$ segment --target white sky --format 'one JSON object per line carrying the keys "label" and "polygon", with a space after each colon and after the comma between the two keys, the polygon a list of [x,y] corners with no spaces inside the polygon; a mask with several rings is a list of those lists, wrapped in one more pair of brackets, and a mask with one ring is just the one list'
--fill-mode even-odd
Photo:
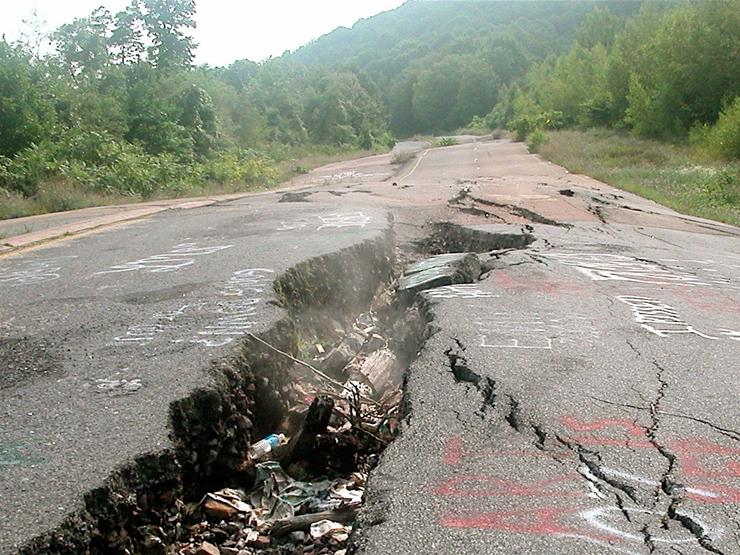
{"label": "white sky", "polygon": [[[292,50],[340,26],[351,27],[357,20],[400,6],[405,0],[197,0],[197,9],[195,38],[199,44],[195,62],[213,65],[226,65],[235,60],[246,58],[257,61],[282,54],[286,50]],[[29,18],[34,7],[46,22],[49,31],[77,17],[84,17],[101,4],[114,13],[124,8],[130,0],[0,0],[0,35],[4,34],[9,41],[17,40],[24,29],[22,20]]]}

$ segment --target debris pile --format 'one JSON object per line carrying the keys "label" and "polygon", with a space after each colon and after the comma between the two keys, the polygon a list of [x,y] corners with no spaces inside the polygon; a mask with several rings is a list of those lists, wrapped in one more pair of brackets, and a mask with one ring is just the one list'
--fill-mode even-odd
{"label": "debris pile", "polygon": [[207,494],[197,503],[190,504],[185,511],[185,540],[177,545],[174,552],[183,555],[246,555],[256,553],[304,554],[344,553],[358,509],[362,503],[367,474],[377,462],[379,454],[397,433],[404,367],[391,349],[375,313],[367,312],[359,316],[345,332],[337,333],[330,349],[317,339],[309,348],[314,354],[310,363],[283,352],[256,336],[251,337],[273,351],[291,360],[294,366],[294,378],[284,392],[292,402],[278,430],[251,446],[242,465],[242,483]]}
{"label": "debris pile", "polygon": [[204,519],[192,527],[189,542],[179,548],[178,554],[186,555],[244,555],[267,552],[282,553],[343,553],[358,507],[362,504],[366,474],[354,472],[349,478],[306,482],[295,480],[284,471],[278,462],[270,461],[255,465],[257,477],[250,494],[238,489],[224,489],[206,495],[194,511]]}

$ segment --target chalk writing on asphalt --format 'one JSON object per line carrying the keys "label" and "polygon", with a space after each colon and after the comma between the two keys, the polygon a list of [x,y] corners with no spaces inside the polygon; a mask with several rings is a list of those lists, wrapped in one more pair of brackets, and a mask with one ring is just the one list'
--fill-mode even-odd
{"label": "chalk writing on asphalt", "polygon": [[58,279],[63,268],[64,262],[78,257],[76,256],[65,256],[53,258],[32,260],[23,260],[19,262],[13,263],[6,267],[0,267],[0,284],[8,284],[12,286],[33,285]]}
{"label": "chalk writing on asphalt", "polygon": [[663,338],[678,334],[692,334],[706,339],[715,340],[719,337],[710,336],[699,331],[682,319],[675,308],[658,300],[639,296],[618,296],[617,299],[631,307],[635,320],[644,329],[653,334]]}
{"label": "chalk writing on asphalt", "polygon": [[193,264],[200,257],[211,255],[215,253],[232,247],[234,245],[210,246],[205,247],[200,246],[196,243],[185,243],[174,246],[168,253],[154,255],[141,259],[110,267],[109,269],[97,273],[97,275],[129,272],[143,271],[152,273],[173,272]]}
{"label": "chalk writing on asphalt", "polygon": [[[174,343],[192,343],[212,347],[222,346],[230,343],[255,325],[258,306],[263,300],[265,294],[271,287],[274,271],[263,268],[250,268],[234,272],[226,282],[221,285],[215,300],[193,302],[179,305],[175,309],[158,312],[152,316],[152,322],[130,325],[123,334],[113,338],[113,343],[119,346],[145,346],[160,338],[165,338]],[[207,315],[213,319],[208,325],[202,327],[193,338],[190,333],[182,331],[195,314],[202,316]]]}
{"label": "chalk writing on asphalt", "polygon": [[[628,461],[633,457],[662,456],[649,436],[649,430],[630,419],[612,418],[589,420],[567,417],[562,419],[561,443],[541,449],[481,449],[479,445],[467,447],[461,437],[449,437],[442,459],[443,468],[450,468],[449,476],[432,485],[436,506],[440,507],[438,521],[441,526],[452,529],[488,531],[498,534],[576,538],[618,553],[641,553],[646,539],[641,527],[648,518],[657,524],[650,527],[651,543],[668,548],[686,545],[697,546],[697,539],[683,525],[662,525],[666,514],[654,506],[656,491],[661,491],[661,476],[650,477],[603,461]],[[714,508],[726,506],[728,510],[740,502],[740,489],[738,485],[740,448],[701,437],[677,437],[666,440],[662,447],[674,455],[683,476],[681,487],[682,495],[692,506],[675,506],[675,515],[701,527],[704,541],[718,541],[725,534],[723,527],[715,523],[712,515],[719,514]],[[599,460],[587,466],[568,444],[599,451]],[[540,458],[560,461],[559,465],[535,465],[536,470],[521,473],[522,464]],[[610,484],[616,484],[631,493],[620,498],[620,505],[616,506]]]}
{"label": "chalk writing on asphalt", "polygon": [[281,221],[277,231],[285,231],[315,228],[316,232],[326,229],[339,229],[351,227],[356,227],[363,228],[372,221],[372,217],[367,215],[361,211],[341,213],[343,212],[332,213],[322,216],[318,216],[316,220],[312,222],[306,219],[302,219],[287,221]]}
{"label": "chalk writing on asphalt", "polygon": [[210,347],[219,347],[230,343],[257,324],[256,315],[259,305],[263,300],[264,294],[272,284],[274,271],[269,269],[261,268],[253,268],[238,271],[234,273],[219,293],[224,300],[218,302],[216,310],[217,319],[198,332],[198,337],[190,339],[190,343],[195,343]]}
{"label": "chalk writing on asphalt", "polygon": [[673,285],[689,287],[708,287],[737,288],[738,284],[729,279],[718,276],[700,276],[681,267],[673,267],[646,260],[620,255],[597,253],[561,253],[548,253],[543,256],[574,268],[594,281],[616,281],[660,285]]}
{"label": "chalk writing on asphalt", "polygon": [[491,292],[482,290],[475,284],[460,284],[456,285],[443,286],[425,291],[423,294],[429,298],[436,299],[458,299],[496,298],[500,296]]}
{"label": "chalk writing on asphalt", "polygon": [[735,341],[740,341],[740,331],[738,331],[727,329],[719,329],[720,335],[721,335]]}
{"label": "chalk writing on asphalt", "polygon": [[554,345],[581,344],[593,342],[599,335],[598,331],[594,329],[588,317],[575,314],[560,317],[553,314],[536,312],[528,314],[518,314],[514,312],[491,312],[476,318],[481,347],[496,348],[539,349],[551,350]]}

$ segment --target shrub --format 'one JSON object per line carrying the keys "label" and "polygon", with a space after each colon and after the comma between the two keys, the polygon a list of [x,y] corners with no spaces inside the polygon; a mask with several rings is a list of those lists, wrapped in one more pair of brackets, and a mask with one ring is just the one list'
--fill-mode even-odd
{"label": "shrub", "polygon": [[536,129],[527,136],[526,141],[530,152],[537,152],[540,146],[547,141],[547,136],[545,132],[541,129]]}
{"label": "shrub", "polygon": [[710,127],[706,125],[694,127],[691,131],[690,138],[692,144],[712,157],[733,160],[740,160],[740,97],[736,97],[732,103],[721,112],[715,125]]}
{"label": "shrub", "polygon": [[274,162],[270,157],[250,150],[225,152],[201,165],[203,178],[220,184],[237,183],[267,185],[275,181],[279,175]]}
{"label": "shrub", "polygon": [[439,147],[452,146],[459,144],[458,140],[456,138],[452,137],[442,137],[435,142],[435,146]]}
{"label": "shrub", "polygon": [[740,205],[740,165],[736,164],[729,164],[712,175],[708,181],[706,187],[708,194],[715,204],[734,206]]}

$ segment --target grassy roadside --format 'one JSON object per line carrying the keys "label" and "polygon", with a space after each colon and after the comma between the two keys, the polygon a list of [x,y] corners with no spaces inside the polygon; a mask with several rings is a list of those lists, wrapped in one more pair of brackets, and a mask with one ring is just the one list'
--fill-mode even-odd
{"label": "grassy roadside", "polygon": [[41,184],[37,193],[30,197],[0,188],[0,220],[99,206],[106,206],[120,204],[128,204],[158,200],[265,190],[278,187],[298,175],[307,173],[313,169],[327,164],[387,152],[383,150],[347,150],[328,146],[326,147],[297,147],[291,148],[281,147],[273,153],[275,178],[268,185],[256,183],[203,181],[197,186],[174,190],[163,190],[153,195],[145,197],[137,194],[119,194],[90,190],[81,185],[70,180],[49,180]]}
{"label": "grassy roadside", "polygon": [[627,134],[609,130],[594,129],[585,131],[570,130],[548,131],[540,143],[529,147],[543,157],[566,168],[573,173],[585,174],[619,188],[632,192],[683,213],[733,224],[740,225],[740,164],[706,159],[687,146],[634,138]]}

